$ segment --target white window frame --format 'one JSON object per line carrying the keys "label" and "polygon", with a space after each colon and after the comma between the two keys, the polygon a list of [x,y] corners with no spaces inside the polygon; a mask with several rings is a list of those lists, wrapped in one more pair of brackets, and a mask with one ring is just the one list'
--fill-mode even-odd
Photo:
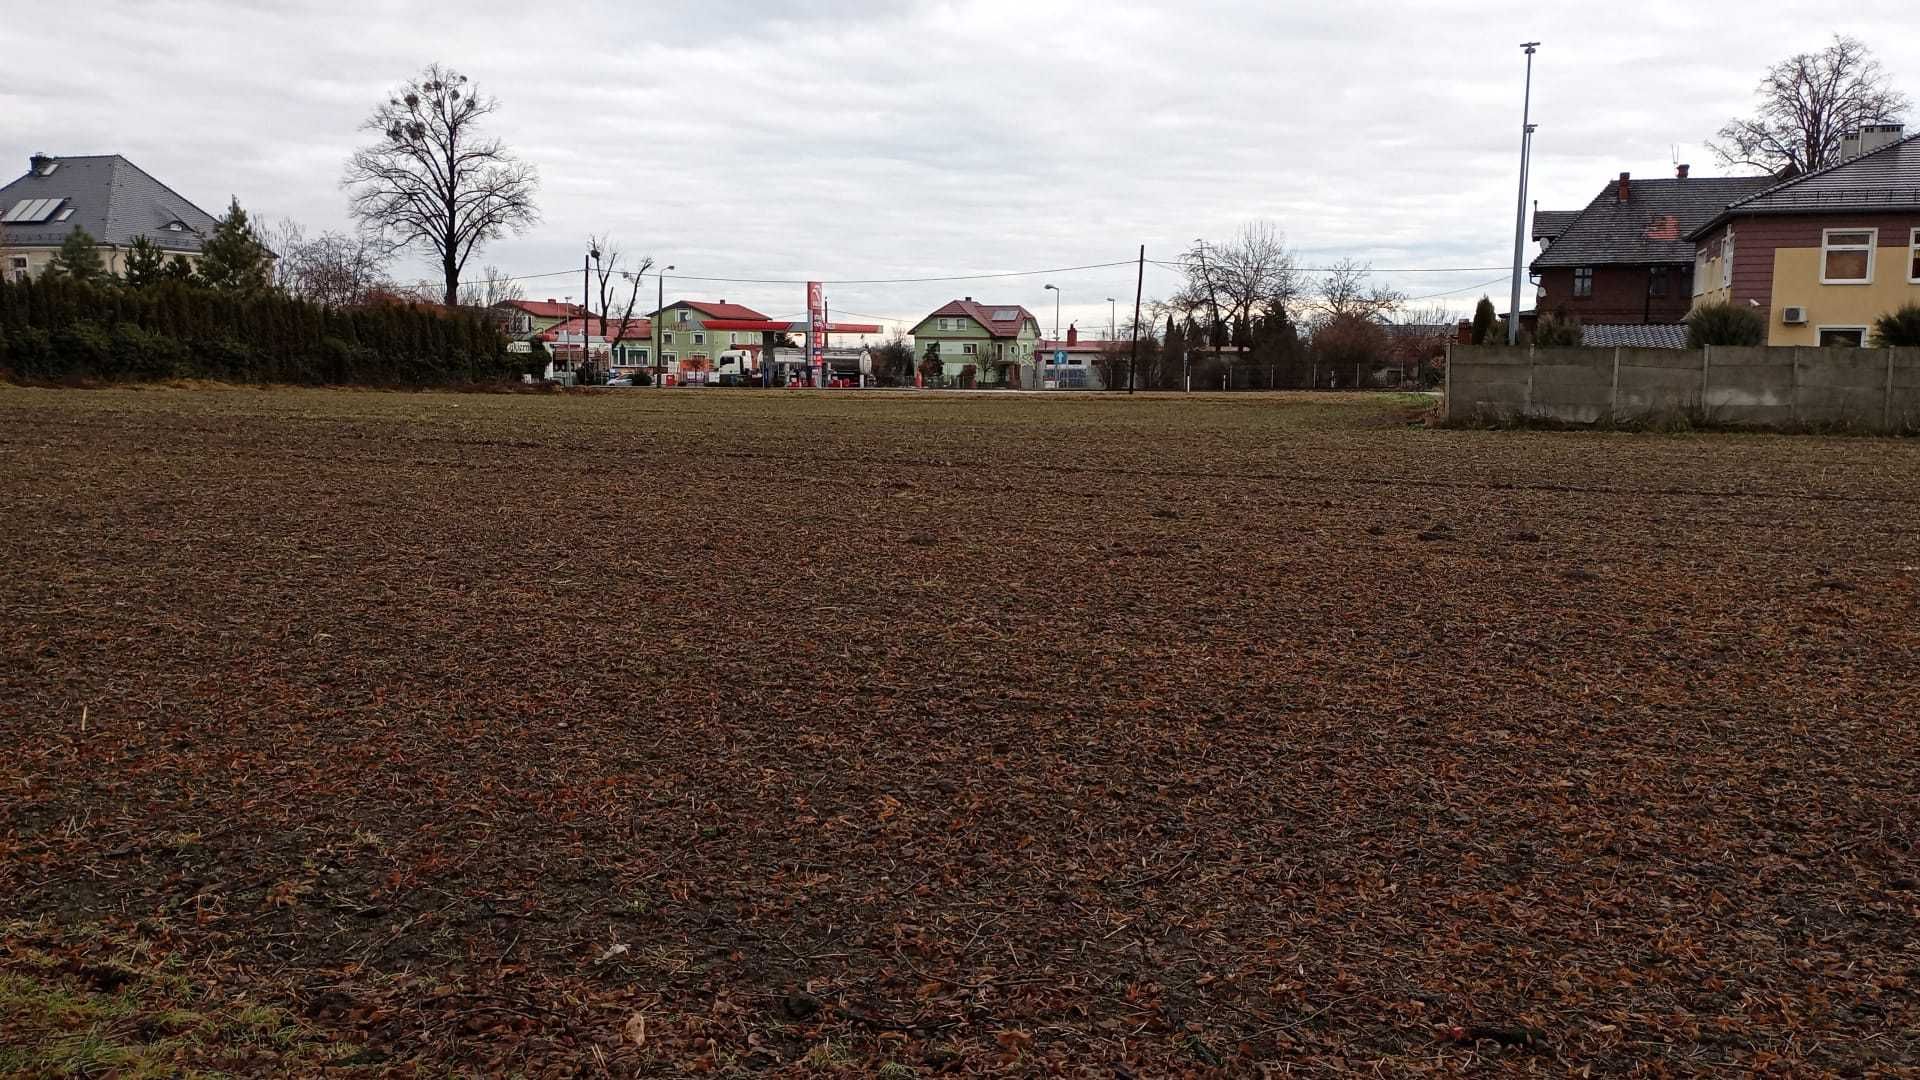
{"label": "white window frame", "polygon": [[674,331],[662,331],[663,345],[671,345],[675,344],[674,335]]}
{"label": "white window frame", "polygon": [[1708,271],[1711,265],[1712,257],[1711,250],[1704,246],[1697,248],[1692,287],[1692,295],[1697,296],[1704,295],[1708,290]]}
{"label": "white window frame", "polygon": [[1722,239],[1721,246],[1721,287],[1730,289],[1733,283],[1733,267],[1735,247],[1735,232],[1732,225],[1728,225]]}
{"label": "white window frame", "polygon": [[946,318],[942,318],[938,320],[938,329],[943,331],[950,330],[950,320]]}
{"label": "white window frame", "polygon": [[963,355],[977,355],[977,344],[969,342],[963,344],[962,349]]}
{"label": "white window frame", "polygon": [[706,342],[706,336],[704,332],[696,331],[692,335],[692,343],[696,345],[704,345]]}
{"label": "white window frame", "polygon": [[[1823,229],[1821,253],[1821,285],[1871,285],[1874,278],[1878,232],[1877,228],[1842,228]],[[1831,242],[1831,237],[1836,234],[1856,234],[1863,233],[1868,237],[1864,247],[1867,257],[1865,277],[1856,279],[1835,279],[1827,276],[1829,253],[1833,251],[1851,252],[1861,250],[1861,245],[1853,244],[1835,246]],[[1836,327],[1833,329],[1850,329],[1847,327]]]}
{"label": "white window frame", "polygon": [[676,322],[679,324],[685,324],[689,322],[690,314],[689,310],[681,309],[676,312],[677,317]]}
{"label": "white window frame", "polygon": [[1909,271],[1908,283],[1920,284],[1920,226],[1911,230],[1908,255]]}
{"label": "white window frame", "polygon": [[[1820,346],[1821,339],[1824,334],[1831,332],[1856,332],[1860,334],[1861,341],[1859,347],[1865,348],[1870,338],[1870,328],[1862,325],[1817,325],[1815,329],[1816,346],[1823,347],[1836,347],[1834,346]],[[1859,231],[1857,230],[1841,230],[1845,231]]]}

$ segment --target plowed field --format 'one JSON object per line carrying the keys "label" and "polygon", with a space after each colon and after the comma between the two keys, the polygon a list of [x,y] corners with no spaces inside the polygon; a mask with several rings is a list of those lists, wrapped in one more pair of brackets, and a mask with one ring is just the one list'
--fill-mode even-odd
{"label": "plowed field", "polygon": [[[1887,440],[1427,430],[1410,400],[1367,396],[1075,397],[623,391],[571,396],[9,389],[0,398],[0,1069],[53,1075],[111,1061],[338,1074],[1066,1075],[1895,1073],[1920,1067],[1920,442]],[[197,1026],[149,1004],[197,1001]]]}

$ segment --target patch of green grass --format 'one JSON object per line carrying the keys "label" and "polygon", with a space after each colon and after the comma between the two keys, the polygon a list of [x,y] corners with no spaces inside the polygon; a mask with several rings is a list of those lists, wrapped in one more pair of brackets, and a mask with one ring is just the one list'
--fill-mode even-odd
{"label": "patch of green grass", "polygon": [[113,1077],[117,1080],[316,1071],[358,1049],[335,1041],[285,1011],[193,983],[163,966],[140,962],[147,952],[132,942],[116,941],[113,956],[81,960],[65,952],[74,942],[86,940],[82,953],[114,939],[108,934],[76,933],[56,952],[21,943],[10,934],[0,935],[0,1076],[15,1078]]}

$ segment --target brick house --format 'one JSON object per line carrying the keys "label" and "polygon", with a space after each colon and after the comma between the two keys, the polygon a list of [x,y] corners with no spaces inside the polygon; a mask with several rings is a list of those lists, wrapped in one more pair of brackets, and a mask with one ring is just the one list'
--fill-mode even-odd
{"label": "brick house", "polygon": [[1544,246],[1530,266],[1538,281],[1537,312],[1578,319],[1585,326],[1678,324],[1692,307],[1695,245],[1686,237],[1735,200],[1757,192],[1774,182],[1767,177],[1693,178],[1683,164],[1672,178],[1635,179],[1623,171],[1579,211],[1537,211],[1534,217],[1533,237]]}
{"label": "brick house", "polygon": [[1905,304],[1920,303],[1920,134],[1907,136],[1900,125],[1874,125],[1847,137],[1839,163],[1762,188],[1730,203],[1687,234],[1696,254],[1694,301],[1745,304],[1767,314],[1769,345],[1861,345],[1869,343],[1873,321]]}

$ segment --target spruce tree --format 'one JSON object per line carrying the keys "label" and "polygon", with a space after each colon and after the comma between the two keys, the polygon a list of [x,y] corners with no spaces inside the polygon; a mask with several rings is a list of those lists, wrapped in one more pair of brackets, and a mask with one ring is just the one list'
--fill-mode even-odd
{"label": "spruce tree", "polygon": [[125,263],[124,278],[127,285],[137,288],[143,288],[156,283],[164,277],[166,271],[164,255],[144,236],[138,236],[129,246]]}
{"label": "spruce tree", "polygon": [[199,275],[208,286],[228,293],[249,294],[263,291],[268,285],[268,254],[252,227],[246,213],[234,198],[227,213],[220,219],[212,235],[202,246]]}
{"label": "spruce tree", "polygon": [[105,279],[107,275],[100,258],[95,239],[82,228],[76,226],[67,236],[50,262],[46,272],[49,277],[65,278],[84,283],[93,283]]}

